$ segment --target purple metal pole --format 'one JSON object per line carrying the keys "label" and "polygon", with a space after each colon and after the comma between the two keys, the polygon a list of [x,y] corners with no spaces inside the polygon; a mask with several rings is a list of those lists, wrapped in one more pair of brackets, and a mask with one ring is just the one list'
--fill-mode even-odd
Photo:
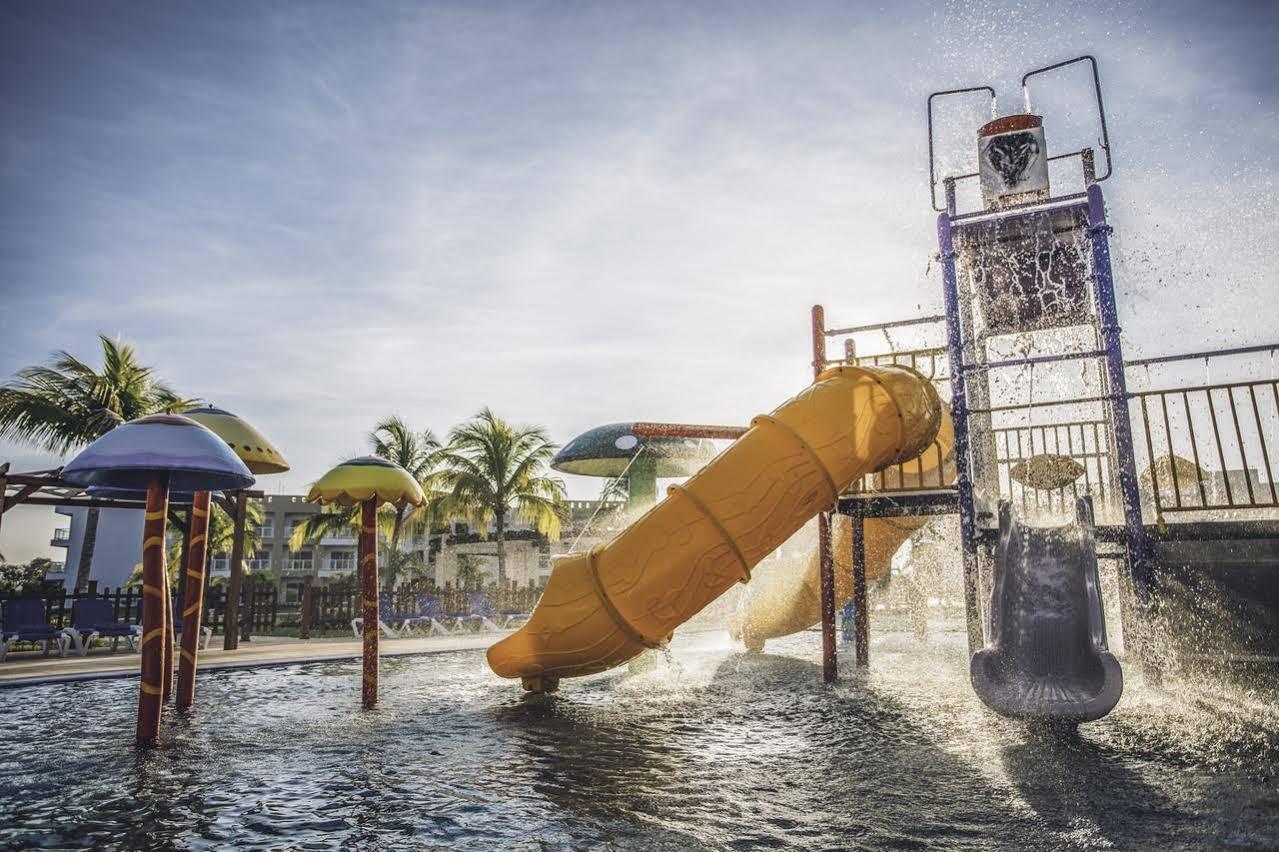
{"label": "purple metal pole", "polygon": [[[1087,189],[1089,226],[1095,279],[1095,289],[1105,360],[1116,449],[1120,462],[1118,474],[1125,519],[1126,539],[1131,577],[1141,619],[1148,620],[1152,588],[1152,581],[1138,486],[1121,339],[1114,291],[1113,274],[1108,238],[1111,228],[1107,222],[1104,200],[1100,187],[1094,184]],[[1148,643],[1143,641],[1138,645],[1148,675],[1158,676],[1147,653]],[[1129,637],[1125,630],[1125,643]]]}
{"label": "purple metal pole", "polygon": [[942,213],[938,219],[938,232],[943,274],[943,284],[952,395],[951,410],[955,436],[954,449],[957,474],[956,483],[961,529],[965,606],[969,655],[983,648],[985,643],[978,598],[978,565],[976,517],[970,463],[968,411],[966,393],[966,373],[963,354],[963,330],[961,326],[952,229],[949,213]]}

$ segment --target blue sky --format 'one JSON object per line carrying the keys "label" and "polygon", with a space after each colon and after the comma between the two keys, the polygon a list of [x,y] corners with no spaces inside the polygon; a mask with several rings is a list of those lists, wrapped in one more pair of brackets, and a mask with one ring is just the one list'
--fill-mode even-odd
{"label": "blue sky", "polygon": [[[635,418],[739,423],[787,398],[808,378],[807,308],[822,301],[833,321],[852,325],[940,309],[922,106],[930,90],[988,82],[1002,91],[1001,112],[1018,111],[1022,70],[1091,51],[1100,59],[1118,171],[1106,187],[1117,227],[1122,319],[1131,354],[1146,355],[1273,339],[1279,134],[1279,15],[1271,4],[1084,3],[310,3],[10,3],[0,41],[0,377],[64,348],[94,357],[97,332],[126,337],[177,388],[245,415],[281,446],[295,471],[261,483],[269,491],[298,491],[336,460],[363,449],[363,432],[387,413],[442,432],[487,404],[508,418],[544,423],[561,442],[596,423]],[[1071,71],[1044,88],[1050,146],[1060,149],[1090,140],[1084,75]],[[24,559],[54,523],[47,514],[7,517],[1,551]],[[980,110],[954,111],[946,161],[957,166]],[[19,470],[54,462],[21,446],[0,445]],[[570,480],[573,496],[592,496],[598,482]]]}

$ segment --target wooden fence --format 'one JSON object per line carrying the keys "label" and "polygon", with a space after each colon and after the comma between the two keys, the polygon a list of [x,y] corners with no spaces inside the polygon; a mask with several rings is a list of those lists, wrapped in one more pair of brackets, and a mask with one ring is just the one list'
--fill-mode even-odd
{"label": "wooden fence", "polygon": [[[295,635],[307,638],[314,633],[350,631],[350,622],[360,614],[359,592],[355,589],[313,587],[308,577],[301,600],[290,603],[281,601],[277,587],[244,587],[240,610],[240,639],[249,640],[253,634]],[[495,613],[530,612],[540,596],[541,588],[492,587],[479,591],[471,591],[451,586],[437,587],[432,580],[410,582],[383,596],[391,610],[398,613],[418,613],[424,596],[436,596],[443,612],[453,615],[467,614],[490,608]],[[141,624],[141,594],[136,588],[96,589],[79,593],[67,593],[58,586],[35,595],[44,599],[50,623],[57,628],[71,626],[71,613],[75,600],[100,597],[111,602],[114,620],[131,624]],[[217,633],[225,632],[226,588],[219,585],[208,588],[204,598],[203,624]],[[28,593],[19,594],[0,592],[0,602],[21,596],[33,596]]]}

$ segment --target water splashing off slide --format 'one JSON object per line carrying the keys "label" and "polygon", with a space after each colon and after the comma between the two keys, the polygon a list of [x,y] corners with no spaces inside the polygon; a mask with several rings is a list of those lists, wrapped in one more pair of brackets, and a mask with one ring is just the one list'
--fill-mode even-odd
{"label": "water splashing off slide", "polygon": [[[801,570],[776,570],[752,583],[749,596],[729,627],[733,637],[740,640],[753,652],[762,652],[766,640],[785,636],[805,630],[819,623],[821,616],[819,554],[815,547]],[[886,518],[867,518],[864,522],[864,548],[867,581],[874,581],[884,577],[895,554],[908,538],[931,519],[922,515]],[[901,471],[901,485],[906,488],[928,487],[942,481],[936,470],[939,464],[948,469],[953,466],[953,425],[949,413],[943,410],[933,447]],[[836,607],[849,603],[853,594],[851,518],[837,515],[832,525]]]}
{"label": "water splashing off slide", "polygon": [[808,389],[769,414],[755,418],[749,430],[713,461],[610,542],[557,561],[539,605],[526,625],[488,650],[489,665],[500,676],[521,678],[526,690],[545,691],[556,688],[560,678],[603,672],[667,641],[673,631],[734,584],[749,581],[752,568],[816,514],[833,508],[840,492],[862,476],[917,456],[934,443],[942,418],[942,404],[930,382],[915,371],[900,366],[844,367],[824,371]]}

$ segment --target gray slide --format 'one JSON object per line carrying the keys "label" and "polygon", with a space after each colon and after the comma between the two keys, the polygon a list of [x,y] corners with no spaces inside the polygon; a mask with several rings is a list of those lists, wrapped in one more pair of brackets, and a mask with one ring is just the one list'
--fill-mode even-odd
{"label": "gray slide", "polygon": [[1107,646],[1095,548],[1091,498],[1077,500],[1075,522],[1059,528],[1027,527],[1014,517],[1010,502],[1000,503],[1000,530],[990,611],[990,646],[971,657],[970,677],[977,694],[986,705],[1003,716],[1048,722],[1079,723],[1103,718],[1118,703],[1123,687],[1121,667]]}

